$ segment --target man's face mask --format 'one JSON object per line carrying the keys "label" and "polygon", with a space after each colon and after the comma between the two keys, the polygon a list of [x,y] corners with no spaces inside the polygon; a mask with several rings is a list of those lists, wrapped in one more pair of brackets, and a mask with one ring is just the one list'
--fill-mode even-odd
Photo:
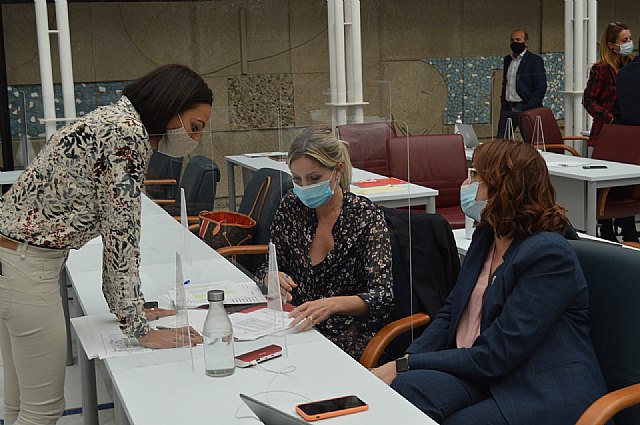
{"label": "man's face mask", "polygon": [[517,42],[513,41],[515,42],[511,42],[510,47],[512,51],[516,56],[521,54],[525,49],[525,44],[522,42]]}
{"label": "man's face mask", "polygon": [[200,142],[191,138],[186,130],[179,114],[178,115],[181,123],[181,127],[174,129],[167,129],[165,135],[163,135],[158,144],[158,152],[162,153],[171,157],[184,157],[193,152]]}

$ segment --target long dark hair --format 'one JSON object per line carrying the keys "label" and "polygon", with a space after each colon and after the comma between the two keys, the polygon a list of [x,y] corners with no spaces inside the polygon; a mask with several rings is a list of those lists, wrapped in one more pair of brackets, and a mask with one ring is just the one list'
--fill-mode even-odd
{"label": "long dark hair", "polygon": [[149,135],[159,135],[165,133],[169,121],[178,114],[199,104],[213,104],[213,94],[203,79],[194,71],[184,65],[170,64],[158,68],[128,84],[123,91],[123,95],[127,97],[141,117],[142,122]]}

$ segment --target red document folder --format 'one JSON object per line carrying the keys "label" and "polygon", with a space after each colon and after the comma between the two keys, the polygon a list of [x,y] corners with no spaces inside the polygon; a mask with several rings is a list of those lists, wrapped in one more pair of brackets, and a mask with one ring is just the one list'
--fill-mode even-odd
{"label": "red document folder", "polygon": [[391,177],[385,177],[387,178],[371,179],[353,182],[353,184],[359,187],[365,188],[370,187],[376,187],[381,186],[394,185],[407,184],[406,181]]}

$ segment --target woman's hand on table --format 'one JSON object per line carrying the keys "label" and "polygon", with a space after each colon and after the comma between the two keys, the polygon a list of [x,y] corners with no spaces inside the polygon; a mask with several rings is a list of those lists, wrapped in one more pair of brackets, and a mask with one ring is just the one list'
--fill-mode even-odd
{"label": "woman's hand on table", "polygon": [[171,316],[176,315],[176,310],[166,309],[154,307],[155,308],[149,308],[145,309],[146,316],[147,320],[151,321],[156,320],[162,317]]}
{"label": "woman's hand on table", "polygon": [[397,374],[395,361],[391,361],[377,368],[374,368],[370,370],[373,374],[387,384],[390,385],[392,381],[396,378]]}
{"label": "woman's hand on table", "polygon": [[189,335],[186,333],[189,332],[191,345],[201,344],[204,341],[201,335],[191,327],[187,328],[166,329],[152,330],[143,336],[137,338],[139,342],[143,347],[155,349],[172,348],[180,347],[189,345]]}
{"label": "woman's hand on table", "polygon": [[295,331],[298,332],[304,331],[309,329],[313,326],[325,321],[334,314],[335,302],[332,298],[324,298],[322,299],[306,302],[292,310],[289,316],[295,319],[288,325],[292,328],[296,327]]}
{"label": "woman's hand on table", "polygon": [[[291,291],[298,287],[298,286],[290,276],[282,272],[278,272],[279,283],[282,300],[283,304],[292,300]],[[268,281],[269,275],[267,274],[264,278],[264,284],[268,289]]]}

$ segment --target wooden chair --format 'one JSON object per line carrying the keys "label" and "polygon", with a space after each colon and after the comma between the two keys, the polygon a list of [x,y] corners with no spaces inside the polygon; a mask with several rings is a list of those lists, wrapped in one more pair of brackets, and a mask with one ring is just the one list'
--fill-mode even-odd
{"label": "wooden chair", "polygon": [[460,205],[460,186],[467,177],[467,166],[465,150],[462,135],[456,134],[446,135],[426,135],[391,138],[388,143],[389,176],[408,181],[410,176],[411,183],[439,190],[436,202],[436,212],[444,217],[450,224],[453,229],[464,228],[465,218]]}
{"label": "wooden chair", "polygon": [[378,331],[368,344],[359,360],[362,365],[368,368],[374,367],[380,363],[402,356],[414,337],[419,336],[445,302],[455,283],[460,269],[460,264],[454,237],[449,223],[438,214],[429,214],[398,209],[383,208],[391,239],[394,287],[394,311],[391,318],[393,321]]}
{"label": "wooden chair", "polygon": [[[185,197],[187,205],[187,217],[191,230],[196,229],[199,221],[198,214],[203,210],[213,210],[217,184],[220,180],[220,172],[218,166],[212,159],[201,156],[193,156],[187,165],[180,182],[180,187],[185,189]],[[178,221],[180,220],[180,191],[177,189],[174,199],[153,199],[157,204],[163,206],[164,209]],[[177,181],[170,179],[162,179],[158,180],[145,180],[144,184],[147,186],[154,185],[175,184]]]}
{"label": "wooden chair", "polygon": [[546,150],[551,152],[560,153],[567,151],[576,156],[581,156],[578,151],[572,147],[563,143],[568,140],[588,140],[589,138],[585,136],[563,136],[552,112],[548,107],[541,107],[528,110],[521,113],[521,128],[524,141],[528,143],[533,144],[538,148],[542,148],[542,146],[537,145],[533,139],[537,117],[540,117],[544,136]]}
{"label": "wooden chair", "polygon": [[616,425],[640,425],[640,356],[640,322],[635,317],[640,296],[640,252],[619,245],[585,240],[570,242],[575,249],[588,284],[590,299],[591,333],[593,345],[601,367],[609,393],[602,397],[591,405],[578,420],[577,425],[601,425],[614,418]]}
{"label": "wooden chair", "polygon": [[392,122],[373,122],[371,123],[348,124],[335,127],[337,132],[336,136],[340,139],[349,142],[347,148],[349,152],[351,161],[353,166],[368,171],[386,176],[389,176],[389,168],[387,156],[387,140],[397,136]]}
{"label": "wooden chair", "polygon": [[240,264],[245,270],[251,274],[262,264],[268,251],[268,247],[270,228],[281,199],[293,186],[290,175],[285,172],[269,168],[263,168],[256,171],[251,180],[247,185],[238,211],[248,215],[254,201],[265,178],[269,177],[271,182],[265,198],[265,202],[260,216],[257,208],[252,216],[257,222],[255,233],[251,244],[238,246],[218,248],[217,252],[223,256],[231,259],[236,265]]}
{"label": "wooden chair", "polygon": [[[608,124],[603,126],[591,158],[630,164],[640,165],[640,127],[615,124]],[[597,219],[607,219],[633,216],[640,213],[640,185],[598,189]]]}

